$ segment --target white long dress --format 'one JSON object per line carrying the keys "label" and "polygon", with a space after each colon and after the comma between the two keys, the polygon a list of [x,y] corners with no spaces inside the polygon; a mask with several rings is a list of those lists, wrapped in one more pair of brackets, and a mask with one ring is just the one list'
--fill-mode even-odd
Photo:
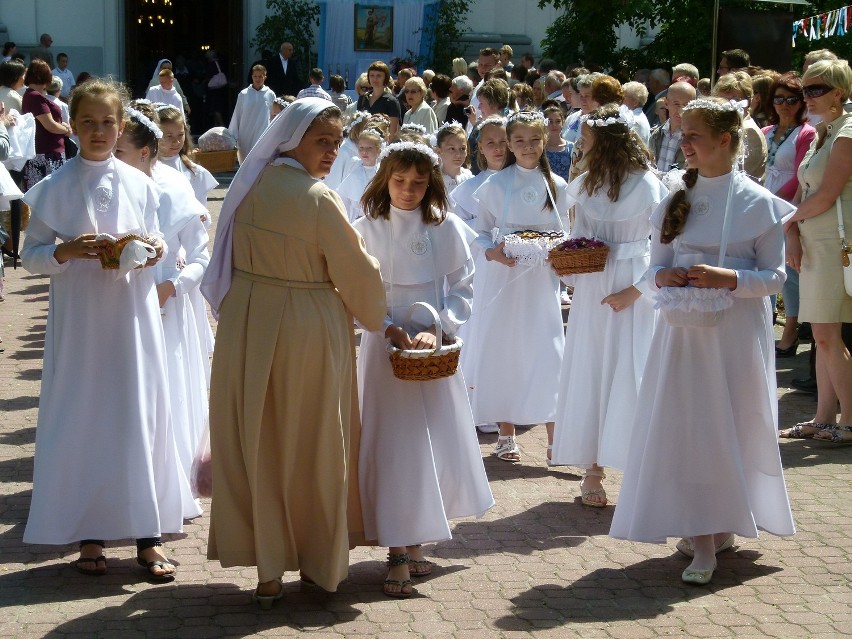
{"label": "white long dress", "polygon": [[236,104],[228,128],[237,140],[239,161],[242,162],[270,123],[271,106],[276,97],[274,91],[268,87],[264,86],[259,90],[250,85],[238,93]]}
{"label": "white long dress", "polygon": [[[504,421],[516,424],[533,424],[551,421],[555,418],[564,338],[559,291],[559,280],[548,265],[508,267],[498,262],[481,259],[482,269],[477,272],[473,315],[462,335],[467,344],[462,350],[461,363],[467,382],[476,424]],[[567,183],[557,176],[553,176],[556,187],[555,196],[561,223],[557,219],[557,213],[543,208],[547,193],[544,179],[538,169],[527,169],[513,165],[488,178],[474,194],[481,206],[474,223],[480,237],[476,240],[483,252],[496,244],[492,241],[494,229],[501,226],[501,236],[521,229],[548,230],[568,229],[568,210]]]}
{"label": "white long dress", "polygon": [[446,192],[450,193],[461,184],[473,177],[472,172],[468,169],[461,167],[459,174],[455,177],[451,176],[446,173],[442,173]]}
{"label": "white long dress", "polygon": [[[158,161],[179,171],[189,180],[196,198],[200,203],[207,206],[208,192],[218,186],[218,182],[206,168],[198,164],[194,164],[193,169],[188,168],[181,159],[179,153],[169,157],[158,156]],[[205,225],[208,229],[210,226],[209,213],[208,219]]]}
{"label": "white long dress", "polygon": [[[473,266],[464,232],[464,222],[451,215],[440,226],[424,225],[420,213],[391,208],[391,221],[363,217],[353,225],[363,235],[368,252],[379,259],[388,299],[389,314],[380,333],[363,333],[358,362],[358,379],[362,426],[360,457],[360,487],[366,537],[385,547],[402,546],[451,539],[448,519],[481,515],[494,504],[475,433],[463,375],[460,370],[451,377],[421,382],[400,380],[393,375],[386,348],[385,328],[392,323],[401,326],[413,301],[425,301],[438,310],[446,333],[452,336],[471,313]],[[432,326],[430,315],[415,314],[411,329],[418,331]],[[440,282],[436,291],[436,273]]]}
{"label": "white long dress", "polygon": [[489,169],[485,169],[476,175],[464,181],[459,184],[448,193],[455,213],[473,229],[473,221],[477,214],[479,204],[474,195],[475,191],[484,183],[487,178],[496,173],[496,171]]}
{"label": "white long dress", "polygon": [[[131,232],[159,233],[156,212],[158,201],[157,187],[144,174],[112,158],[102,162],[90,162],[78,156],[33,187],[24,198],[33,211],[22,254],[23,266],[32,273],[51,275],[50,296],[37,432],[32,501],[24,539],[27,543],[64,544],[86,539],[146,538],[181,531],[184,509],[176,451],[169,410],[163,334],[153,268],[137,269],[118,279],[115,271],[102,269],[98,260],[71,260],[60,265],[53,257],[56,241],[68,241],[84,233],[103,232],[118,236]],[[93,223],[88,215],[84,187],[90,195]]]}
{"label": "white long dress", "polygon": [[[780,292],[784,279],[784,235],[780,220],[793,207],[739,173],[733,198],[731,228],[724,266],[737,271],[737,287],[733,292],[733,305],[724,312],[716,327],[673,327],[662,316],[656,327],[639,393],[638,406],[622,486],[610,533],[612,537],[661,543],[668,537],[687,537],[727,531],[746,537],[756,537],[759,528],[777,535],[793,535],[794,529],[777,442],[777,397],[772,327],[768,296]],[[713,178],[700,178],[688,194],[692,207],[683,234],[670,245],[660,244],[659,233],[668,200],[664,200],[652,217],[653,232],[651,266],[642,284],[646,294],[654,297],[660,292],[655,283],[656,271],[667,266],[717,265],[726,198],[732,173]]]}
{"label": "white long dress", "polygon": [[184,109],[184,98],[174,85],[171,89],[165,89],[160,85],[148,87],[145,98],[148,100],[155,103],[170,104],[174,106],[183,113]]}
{"label": "white long dress", "polygon": [[650,216],[668,191],[653,173],[636,171],[628,176],[621,188],[618,201],[611,202],[606,193],[607,185],[591,197],[581,188],[587,174],[581,175],[568,186],[570,197],[576,202],[574,226],[571,231],[572,237],[591,237],[606,242],[610,248],[605,271],[574,276],[571,314],[568,322],[552,454],[554,463],[584,466],[596,464],[623,469],[626,461],[638,390],[654,329],[656,313],[651,302],[642,296],[627,308],[617,312],[600,303],[606,296],[638,283],[648,269],[650,256]]}
{"label": "white long dress", "polygon": [[350,222],[354,222],[365,214],[361,205],[361,199],[370,181],[375,175],[378,168],[377,163],[369,167],[363,165],[360,159],[356,157],[352,161],[354,166],[344,178],[335,190],[342,198],[348,214]]}
{"label": "white long dress", "polygon": [[[180,173],[158,162],[152,168],[152,177],[162,193],[157,214],[160,228],[168,248],[155,268],[156,283],[172,280],[176,290],[175,296],[168,299],[160,311],[166,339],[166,366],[168,375],[170,407],[179,461],[186,477],[190,478],[193,459],[209,427],[208,414],[208,379],[209,357],[205,335],[199,333],[192,299],[188,293],[198,288],[210,259],[208,250],[209,236],[199,216],[207,211],[195,198],[191,187]],[[200,503],[186,492],[184,519],[189,519],[202,514]],[[178,268],[178,259],[184,265]],[[189,490],[188,484],[181,487]]]}
{"label": "white long dress", "polygon": [[[158,157],[158,162],[177,170],[189,181],[197,200],[206,207],[209,191],[218,186],[218,182],[207,169],[198,164],[194,164],[193,170],[186,166],[180,158],[180,153],[168,158]],[[204,337],[208,355],[212,355],[214,348],[214,338],[207,312],[207,304],[198,287],[194,287],[188,292],[194,313],[198,333]],[[210,361],[208,357],[205,361],[205,371],[209,388],[210,370]],[[210,212],[206,211],[206,218],[203,223],[205,228],[209,229],[212,223]]]}

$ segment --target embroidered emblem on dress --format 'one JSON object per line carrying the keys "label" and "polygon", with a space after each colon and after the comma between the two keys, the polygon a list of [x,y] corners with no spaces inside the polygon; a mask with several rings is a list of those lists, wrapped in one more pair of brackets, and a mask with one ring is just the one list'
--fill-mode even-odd
{"label": "embroidered emblem on dress", "polygon": [[533,186],[529,186],[524,188],[521,192],[521,199],[525,204],[530,205],[537,203],[541,199],[541,195]]}
{"label": "embroidered emblem on dress", "polygon": [[106,213],[109,209],[113,196],[113,192],[109,187],[103,186],[99,186],[95,188],[94,207],[100,213]]}
{"label": "embroidered emblem on dress", "polygon": [[408,245],[410,250],[416,255],[423,255],[429,251],[429,239],[427,234],[417,234],[410,240]]}
{"label": "embroidered emblem on dress", "polygon": [[692,205],[692,209],[696,215],[705,215],[709,212],[710,208],[710,201],[709,197],[705,196],[700,196],[695,199]]}

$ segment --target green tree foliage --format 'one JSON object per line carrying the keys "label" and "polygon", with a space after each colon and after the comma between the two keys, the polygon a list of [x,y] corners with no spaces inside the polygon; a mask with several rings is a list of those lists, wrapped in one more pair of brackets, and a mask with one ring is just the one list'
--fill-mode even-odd
{"label": "green tree foliage", "polygon": [[441,0],[438,4],[436,13],[428,14],[421,30],[422,37],[429,44],[428,48],[431,53],[431,60],[422,60],[426,65],[441,72],[447,73],[451,68],[453,59],[462,55],[464,48],[459,41],[465,32],[463,25],[470,10],[470,0]]}
{"label": "green tree foliage", "polygon": [[315,27],[319,27],[320,7],[316,2],[309,0],[266,0],[266,6],[269,14],[258,27],[251,44],[261,56],[264,51],[277,53],[282,42],[291,42],[294,46],[295,52],[303,77],[307,75],[310,65],[312,47]]}
{"label": "green tree foliage", "polygon": [[[547,30],[547,38],[542,44],[544,56],[553,58],[561,65],[578,62],[627,73],[638,68],[689,61],[695,63],[704,75],[709,75],[712,44],[714,1],[710,0],[613,0],[605,2],[598,0],[539,0],[539,7],[550,5],[564,11]],[[793,66],[799,68],[803,54],[812,49],[829,48],[847,59],[852,52],[852,36],[829,38],[811,42],[799,37],[794,53]],[[641,35],[646,35],[650,29],[660,28],[652,42],[641,48],[617,48],[615,29],[622,24],[629,25]],[[721,8],[736,8],[767,12],[789,9],[790,5],[740,0],[722,0]],[[810,7],[794,5],[794,16],[803,17],[838,8],[846,4],[846,0],[814,0]]]}

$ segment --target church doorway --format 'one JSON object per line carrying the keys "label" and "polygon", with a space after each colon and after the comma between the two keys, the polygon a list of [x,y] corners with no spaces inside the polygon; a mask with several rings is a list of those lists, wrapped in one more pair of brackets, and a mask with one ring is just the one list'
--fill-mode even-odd
{"label": "church doorway", "polygon": [[198,134],[217,124],[206,100],[206,80],[209,76],[208,51],[216,51],[219,65],[229,80],[222,117],[226,126],[231,113],[236,94],[244,85],[243,61],[242,57],[244,33],[244,0],[125,0],[125,76],[135,98],[143,97],[152,78],[158,61],[164,58],[171,60],[178,80],[191,109],[190,124],[194,134]]}

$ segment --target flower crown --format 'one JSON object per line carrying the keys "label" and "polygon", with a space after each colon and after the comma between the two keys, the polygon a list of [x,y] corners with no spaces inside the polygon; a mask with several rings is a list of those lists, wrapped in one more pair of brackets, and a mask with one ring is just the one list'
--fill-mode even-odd
{"label": "flower crown", "polygon": [[[155,111],[158,113],[168,110],[172,110],[176,111],[180,114],[180,110],[175,106],[171,104],[162,104],[160,103],[155,106]],[[137,105],[138,103],[140,101],[137,101]]]}
{"label": "flower crown", "polygon": [[380,138],[380,139],[384,145],[384,132],[379,128],[372,126],[368,126],[363,129],[360,135],[370,134]]}
{"label": "flower crown", "polygon": [[287,101],[280,97],[276,97],[273,102],[283,109],[281,110],[285,109],[289,106],[290,102]]}
{"label": "flower crown", "polygon": [[150,100],[144,98],[140,98],[133,101],[134,104],[141,105],[153,105],[154,103]]}
{"label": "flower crown", "polygon": [[154,136],[158,140],[162,138],[163,134],[160,128],[151,120],[141,112],[127,105],[124,110],[130,118],[134,119],[147,128]]}
{"label": "flower crown", "polygon": [[427,130],[425,126],[415,123],[409,123],[401,126],[400,130],[405,130],[414,131],[424,136],[428,135],[427,134]]}
{"label": "flower crown", "polygon": [[345,131],[347,135],[352,129],[365,119],[369,119],[372,115],[367,111],[356,111],[348,124],[345,128]]}
{"label": "flower crown", "polygon": [[615,117],[592,119],[587,114],[580,117],[580,121],[591,127],[607,127],[618,124],[622,125],[629,128],[629,122],[620,112],[619,115]]}
{"label": "flower crown", "polygon": [[380,154],[378,158],[379,163],[393,153],[407,150],[411,150],[422,154],[429,158],[433,166],[440,166],[440,158],[433,150],[424,144],[405,141],[391,144],[385,147]]}
{"label": "flower crown", "polygon": [[507,121],[505,117],[493,115],[484,119],[476,125],[475,129],[478,133],[484,126],[491,125],[498,125],[505,128]]}
{"label": "flower crown", "polygon": [[520,122],[524,124],[531,124],[540,123],[546,125],[546,119],[542,113],[537,111],[518,111],[509,115],[507,119],[507,125],[514,122]]}
{"label": "flower crown", "polygon": [[706,98],[699,98],[691,101],[683,107],[682,111],[697,109],[702,109],[720,112],[727,112],[738,111],[742,116],[749,103],[746,99],[738,101],[732,99],[727,102],[719,102]]}
{"label": "flower crown", "polygon": [[457,121],[450,120],[441,125],[434,133],[429,136],[429,143],[433,148],[438,146],[438,137],[441,132],[447,129],[454,127],[464,130],[462,126]]}

